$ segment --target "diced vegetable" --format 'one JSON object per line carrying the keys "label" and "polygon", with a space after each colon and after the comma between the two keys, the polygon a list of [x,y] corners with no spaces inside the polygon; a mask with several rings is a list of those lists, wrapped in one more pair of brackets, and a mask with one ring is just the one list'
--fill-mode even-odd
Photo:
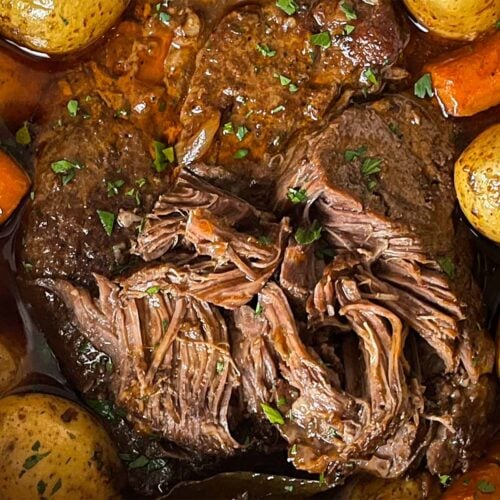
{"label": "diced vegetable", "polygon": [[486,39],[482,40],[470,46],[465,47],[451,53],[443,60],[432,63],[425,67],[425,71],[430,73],[435,94],[446,113],[455,116],[470,116],[496,105],[500,104],[500,31]]}
{"label": "diced vegetable", "polygon": [[0,150],[0,224],[4,223],[16,209],[22,199],[28,191],[30,184],[30,179],[24,171],[13,158],[4,151]]}

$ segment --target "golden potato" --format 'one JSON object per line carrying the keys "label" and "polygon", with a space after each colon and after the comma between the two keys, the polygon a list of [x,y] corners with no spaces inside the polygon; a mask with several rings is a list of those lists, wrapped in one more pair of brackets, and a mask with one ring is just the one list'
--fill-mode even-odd
{"label": "golden potato", "polygon": [[18,379],[19,369],[19,359],[6,345],[0,338],[0,395],[4,393],[13,387]]}
{"label": "golden potato", "polygon": [[78,0],[54,0],[41,2],[36,0],[0,0],[0,34],[20,45],[43,53],[59,55],[79,50],[86,47],[105,33],[117,20],[128,5],[129,0]]}
{"label": "golden potato", "polygon": [[107,433],[91,415],[76,404],[62,398],[50,395],[32,393],[21,395],[13,395],[0,400],[0,455],[2,459],[0,466],[0,499],[5,500],[30,500],[38,498],[55,498],[76,500],[120,498],[119,493],[120,480],[122,476],[120,460]]}
{"label": "golden potato", "polygon": [[455,186],[459,202],[463,212],[472,225],[481,233],[495,242],[500,243],[500,124],[496,124],[485,131],[476,138],[463,153],[455,165]]}
{"label": "golden potato", "polygon": [[404,0],[407,7],[418,22],[435,34],[451,39],[472,40],[482,33],[494,27],[496,22],[500,17],[500,0]]}

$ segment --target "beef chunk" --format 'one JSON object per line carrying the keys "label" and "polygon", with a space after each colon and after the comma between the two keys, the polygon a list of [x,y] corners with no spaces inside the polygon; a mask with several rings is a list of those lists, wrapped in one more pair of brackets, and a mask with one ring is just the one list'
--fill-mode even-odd
{"label": "beef chunk", "polygon": [[[196,66],[181,113],[181,123],[183,128],[177,150],[182,163],[189,164],[203,157],[210,164],[233,165],[235,152],[243,147],[250,151],[246,159],[262,160],[267,154],[274,154],[282,150],[290,137],[298,130],[318,122],[345,89],[378,92],[390,67],[396,62],[406,42],[397,23],[390,2],[382,0],[369,5],[359,0],[350,3],[357,19],[348,21],[341,7],[341,2],[329,2],[308,2],[295,16],[288,16],[272,2],[237,8],[221,20],[197,56]],[[322,43],[312,36],[320,34],[327,39]],[[346,25],[354,26],[354,30],[346,35]]]}
{"label": "beef chunk", "polygon": [[230,358],[226,325],[220,313],[208,304],[189,297],[178,296],[170,290],[166,291],[148,288],[144,291],[130,290],[96,274],[100,297],[94,300],[86,289],[78,288],[63,280],[40,280],[39,284],[58,294],[72,312],[76,324],[92,343],[111,358],[116,369],[112,384],[116,402],[127,410],[128,418],[142,431],[158,433],[170,440],[193,451],[215,455],[233,454],[239,446],[229,432],[228,414],[231,395],[239,380]]}

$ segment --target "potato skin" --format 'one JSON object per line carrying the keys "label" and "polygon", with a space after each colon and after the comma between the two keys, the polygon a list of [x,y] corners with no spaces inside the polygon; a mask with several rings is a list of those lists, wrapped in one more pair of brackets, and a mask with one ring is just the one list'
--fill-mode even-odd
{"label": "potato skin", "polygon": [[423,25],[432,32],[446,38],[462,40],[474,40],[479,34],[493,28],[500,17],[500,0],[403,0],[407,7],[414,17]]}
{"label": "potato skin", "polygon": [[122,473],[120,460],[109,437],[93,416],[74,403],[56,396],[30,393],[22,395],[12,395],[0,400],[0,455],[2,459],[0,466],[0,497],[4,500],[32,500],[37,498],[86,499],[100,500],[120,498],[119,489]]}
{"label": "potato skin", "polygon": [[474,140],[463,153],[455,165],[455,186],[459,203],[469,222],[481,233],[495,242],[500,243],[500,124],[496,124],[485,131]]}
{"label": "potato skin", "polygon": [[80,50],[84,48],[102,36],[118,19],[128,5],[129,0],[81,0],[77,1],[67,0],[55,0],[48,2],[43,2],[32,0],[0,0],[0,34],[20,45],[39,52],[56,55],[60,55]]}

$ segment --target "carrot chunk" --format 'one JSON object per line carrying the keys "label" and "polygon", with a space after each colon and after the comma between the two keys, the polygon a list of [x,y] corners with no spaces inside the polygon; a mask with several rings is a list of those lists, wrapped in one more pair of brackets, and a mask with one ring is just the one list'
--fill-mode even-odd
{"label": "carrot chunk", "polygon": [[27,192],[30,186],[30,180],[28,176],[25,172],[12,157],[0,149],[0,224],[5,222],[15,210],[24,196]]}
{"label": "carrot chunk", "polygon": [[454,116],[470,116],[494,106],[500,103],[500,31],[492,36],[452,52],[445,59],[428,64],[423,70],[431,74],[435,94],[447,114]]}

